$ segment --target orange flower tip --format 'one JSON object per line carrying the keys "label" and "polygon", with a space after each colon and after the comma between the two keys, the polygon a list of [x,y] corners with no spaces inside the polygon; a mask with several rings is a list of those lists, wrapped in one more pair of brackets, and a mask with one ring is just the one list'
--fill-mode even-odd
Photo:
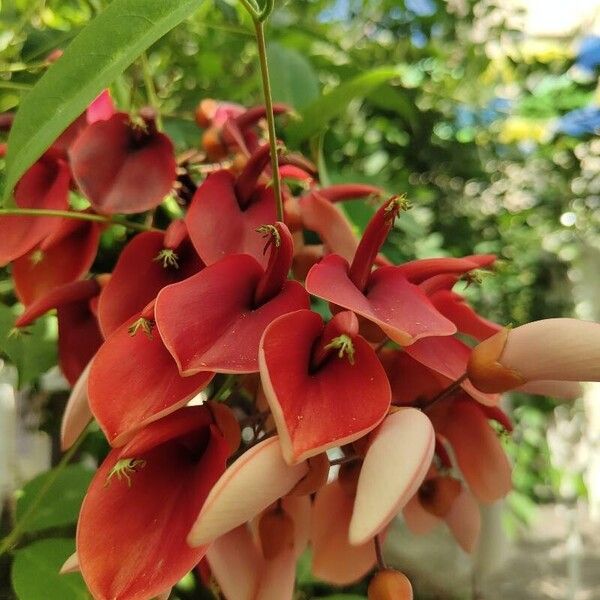
{"label": "orange flower tip", "polygon": [[327,483],[328,476],[330,467],[330,463],[326,453],[322,453],[307,459],[306,463],[308,467],[308,472],[296,485],[288,494],[288,496],[302,496],[315,493]]}
{"label": "orange flower tip", "polygon": [[345,491],[347,495],[353,498],[356,494],[360,474],[362,466],[362,460],[355,460],[341,465],[339,471],[338,478],[341,488]]}
{"label": "orange flower tip", "polygon": [[148,338],[152,339],[152,334],[155,323],[147,318],[141,317],[129,325],[128,332],[130,336],[134,336],[140,331],[144,333]]}
{"label": "orange flower tip", "polygon": [[154,259],[154,261],[161,263],[164,269],[170,268],[179,269],[179,258],[177,254],[174,250],[167,248],[163,248]]}
{"label": "orange flower tip", "polygon": [[501,364],[500,359],[505,348],[510,330],[505,328],[482,342],[473,349],[467,367],[468,378],[475,387],[484,393],[496,393],[503,392],[522,386],[527,382],[518,371],[508,368]]}
{"label": "orange flower tip", "polygon": [[59,574],[61,575],[78,572],[80,571],[79,562],[78,558],[77,553],[73,553],[73,554],[69,556],[60,569]]}
{"label": "orange flower tip", "polygon": [[231,454],[236,452],[241,442],[241,429],[233,411],[225,404],[211,401],[207,403],[217,427],[227,442]]}
{"label": "orange flower tip", "polygon": [[200,127],[205,128],[209,127],[212,120],[213,119],[218,108],[218,103],[215,99],[206,98],[198,103],[195,113],[195,118],[196,122]]}
{"label": "orange flower tip", "polygon": [[325,347],[326,350],[337,350],[338,357],[342,359],[347,356],[348,362],[353,366],[355,362],[355,356],[354,358],[355,350],[352,340],[347,334],[343,334],[332,339]]}
{"label": "orange flower tip", "polygon": [[293,548],[294,542],[294,523],[291,517],[278,506],[264,512],[259,521],[258,529],[261,548],[263,555],[266,560],[272,560],[282,553],[287,548]]}
{"label": "orange flower tip", "polygon": [[132,478],[133,474],[146,466],[146,461],[143,459],[129,458],[119,459],[108,475],[105,483],[105,487],[108,487],[113,479],[114,477],[119,481],[125,480],[128,487],[132,487]]}
{"label": "orange flower tip", "polygon": [[401,572],[390,569],[387,569],[377,572],[371,581],[368,588],[368,600],[413,600],[413,595],[412,587],[408,578]]}

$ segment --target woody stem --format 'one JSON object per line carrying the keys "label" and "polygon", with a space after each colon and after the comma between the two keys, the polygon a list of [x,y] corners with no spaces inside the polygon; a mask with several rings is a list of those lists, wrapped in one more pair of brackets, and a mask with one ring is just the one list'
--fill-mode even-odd
{"label": "woody stem", "polygon": [[467,373],[464,373],[455,381],[443,390],[428,402],[420,407],[423,411],[424,410],[429,408],[438,402],[450,396],[454,393],[460,388],[462,384],[467,378]]}
{"label": "woody stem", "polygon": [[374,543],[378,566],[380,570],[384,570],[388,568],[387,567],[383,556],[382,545],[381,540],[379,535],[374,536]]}
{"label": "woody stem", "polygon": [[145,224],[132,221],[116,215],[109,217],[92,213],[86,213],[82,212],[44,209],[10,208],[0,208],[0,216],[28,216],[45,217],[68,218],[103,223],[109,225],[121,225],[129,229],[139,231],[158,231],[158,229]]}

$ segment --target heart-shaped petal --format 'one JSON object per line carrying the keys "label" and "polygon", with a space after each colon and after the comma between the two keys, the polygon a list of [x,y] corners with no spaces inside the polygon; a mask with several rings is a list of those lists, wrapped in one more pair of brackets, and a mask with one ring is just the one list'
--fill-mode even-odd
{"label": "heart-shaped petal", "polygon": [[[352,358],[335,353],[315,370],[312,364],[314,359],[313,350],[324,330],[323,320],[318,314],[305,310],[282,316],[270,324],[262,338],[259,356],[261,379],[281,440],[284,456],[289,464],[297,463],[322,452],[328,448],[349,443],[361,437],[378,425],[387,413],[391,398],[391,392],[385,372],[374,351],[360,335],[349,338],[353,347]],[[348,315],[357,320],[353,313],[341,313],[337,316]]]}
{"label": "heart-shaped petal", "polygon": [[379,326],[391,339],[404,347],[423,337],[451,335],[456,332],[456,326],[438,312],[424,293],[416,286],[410,283],[396,267],[381,267],[372,273],[365,293],[361,292],[348,277],[348,262],[340,256],[329,255],[311,269],[306,279],[306,288],[309,292],[334,304],[353,311]]}

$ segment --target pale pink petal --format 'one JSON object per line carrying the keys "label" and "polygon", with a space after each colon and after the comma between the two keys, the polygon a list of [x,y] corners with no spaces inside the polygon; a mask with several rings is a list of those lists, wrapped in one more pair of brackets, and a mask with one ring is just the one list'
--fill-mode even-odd
{"label": "pale pink petal", "polygon": [[451,509],[445,517],[445,521],[458,543],[465,552],[472,553],[479,536],[481,527],[481,518],[479,506],[475,498],[467,488],[463,486],[463,489],[452,505]]}
{"label": "pale pink petal", "polygon": [[90,369],[91,365],[91,360],[81,374],[72,389],[63,414],[61,425],[61,449],[64,451],[71,447],[85,429],[93,417],[89,406],[87,388]]}
{"label": "pale pink petal", "polygon": [[291,467],[284,462],[278,437],[274,436],[261,442],[249,450],[230,466],[212,489],[188,537],[188,541],[191,546],[198,546],[209,543],[225,533],[249,520],[292,489],[298,481],[304,477],[309,470],[305,462]]}
{"label": "pale pink petal", "polygon": [[288,496],[282,499],[282,505],[285,512],[291,517],[294,522],[294,550],[296,557],[300,556],[307,547],[309,540],[311,519],[312,505],[309,495],[303,496]]}
{"label": "pale pink petal", "polygon": [[359,478],[349,534],[351,544],[362,544],[384,529],[417,491],[427,473],[432,460],[435,446],[435,435],[433,427],[427,416],[417,409],[404,408],[388,416],[374,433],[372,442],[365,457]]}
{"label": "pale pink petal", "polygon": [[582,389],[579,382],[569,381],[543,380],[538,381],[532,381],[522,386],[515,389],[515,391],[531,394],[541,395],[564,400],[573,400],[582,396]]}
{"label": "pale pink petal", "polygon": [[255,544],[249,529],[246,525],[242,525],[220,537],[212,543],[206,554],[212,573],[220,587],[223,594],[227,600],[254,600],[259,584],[260,577],[264,567],[264,560]]}
{"label": "pale pink petal", "polygon": [[157,596],[155,600],[169,600],[169,598],[171,594],[172,588],[169,588],[169,589],[162,593]]}
{"label": "pale pink petal", "polygon": [[61,575],[78,572],[80,571],[79,560],[76,552],[69,556],[62,566],[59,572]]}
{"label": "pale pink petal", "polygon": [[436,516],[424,509],[418,497],[417,493],[408,501],[403,510],[403,516],[408,529],[413,533],[423,535],[432,531],[441,521]]}
{"label": "pale pink petal", "polygon": [[352,546],[348,540],[349,525],[352,514],[353,504],[353,499],[344,491],[336,480],[320,489],[316,496],[314,505],[311,532],[311,540],[313,549],[312,566],[312,572],[315,577],[336,585],[346,585],[359,580],[366,575],[376,562],[376,555],[373,541],[369,540],[362,545]]}
{"label": "pale pink petal", "polygon": [[[288,548],[279,553],[274,559],[265,562],[264,569],[261,576],[257,593],[254,600],[292,600],[294,592],[296,569],[296,554],[292,548]],[[230,598],[230,600],[238,600],[238,596]]]}
{"label": "pale pink petal", "polygon": [[600,381],[600,324],[591,322],[565,318],[558,318],[533,322],[514,329],[509,332],[505,346],[499,360],[504,367],[516,370],[526,381],[539,380]]}

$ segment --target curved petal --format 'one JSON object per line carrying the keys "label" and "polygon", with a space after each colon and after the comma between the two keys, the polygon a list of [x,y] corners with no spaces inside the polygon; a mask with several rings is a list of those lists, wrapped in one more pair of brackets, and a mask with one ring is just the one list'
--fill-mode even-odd
{"label": "curved petal", "polygon": [[[186,543],[186,536],[211,487],[224,470],[228,449],[226,442],[213,426],[208,425],[211,413],[204,407],[189,407],[149,426],[129,446],[111,452],[96,473],[82,505],[77,532],[77,550],[84,579],[93,596],[99,600],[144,600],[162,593],[190,570],[204,555],[206,548],[190,548]],[[139,462],[122,477],[114,476],[115,468],[134,459]]]}
{"label": "curved petal", "polygon": [[[258,227],[275,222],[277,218],[274,198],[272,189],[259,186],[248,207],[244,211],[240,207],[235,190],[235,176],[228,171],[222,170],[209,175],[196,192],[185,218],[192,242],[203,261],[208,265],[212,264],[229,255],[240,254],[248,254],[256,259],[264,268],[269,258],[263,253],[264,240],[255,232]],[[225,222],[228,227],[222,227]]]}
{"label": "curved petal", "polygon": [[[15,189],[15,203],[21,208],[64,210],[68,209],[68,196],[71,177],[67,162],[44,155],[22,176]],[[0,218],[0,225],[2,232],[0,239],[0,266],[4,266],[10,262],[22,256],[31,250],[60,225],[60,220],[54,217],[4,216]]]}
{"label": "curved petal", "polygon": [[313,549],[312,566],[313,576],[336,585],[346,585],[356,582],[366,575],[376,565],[376,555],[373,540],[368,540],[360,545],[350,545],[348,540],[349,526],[353,508],[353,498],[344,491],[337,479],[320,489],[314,501],[311,531],[311,541]]}
{"label": "curved petal", "polygon": [[411,261],[398,266],[398,268],[407,279],[413,283],[419,284],[431,277],[443,274],[463,274],[475,269],[480,269],[489,266],[495,262],[496,258],[494,255],[473,255],[460,258],[446,257],[423,259]]}
{"label": "curved petal", "polygon": [[293,549],[286,548],[273,559],[265,562],[255,600],[293,600],[294,594],[296,571],[296,556]]}
{"label": "curved petal", "polygon": [[440,519],[428,511],[424,509],[418,497],[416,493],[407,503],[403,509],[403,516],[407,527],[413,534],[424,535],[432,531],[441,521]]}
{"label": "curved petal", "polygon": [[35,249],[14,261],[12,267],[12,272],[16,293],[25,306],[44,296],[54,288],[76,280],[86,274],[95,259],[100,237],[101,228],[98,223],[73,219],[56,219],[58,226],[52,234],[42,242],[41,248]]}
{"label": "curved petal", "polygon": [[89,406],[87,390],[91,360],[80,375],[72,389],[62,416],[60,437],[61,441],[61,449],[64,451],[71,447],[85,429],[93,417]]}
{"label": "curved petal", "polygon": [[215,485],[189,533],[188,540],[191,545],[196,546],[209,543],[232,529],[249,520],[291,490],[297,482],[306,475],[308,468],[306,464],[288,466],[283,459],[278,437],[271,437],[261,442],[246,452],[231,465]]}
{"label": "curved petal", "polygon": [[156,305],[156,319],[158,328],[166,346],[177,363],[181,373],[185,376],[208,370],[227,373],[249,373],[258,371],[258,350],[261,337],[267,326],[278,316],[310,306],[308,294],[298,282],[286,281],[278,294],[259,306],[254,306],[255,291],[263,274],[262,267],[249,255],[236,255],[227,257],[184,281],[164,288],[158,295]]}
{"label": "curved petal", "polygon": [[431,463],[435,447],[435,433],[430,421],[420,410],[405,407],[389,415],[378,430],[372,434],[373,439],[366,454],[360,474],[349,532],[349,539],[352,544],[362,544],[383,530],[416,492],[426,475]]}
{"label": "curved petal", "polygon": [[579,382],[569,381],[543,380],[539,380],[530,382],[515,389],[515,391],[531,394],[541,395],[564,400],[573,400],[581,397],[583,392],[582,387]]}
{"label": "curved petal", "polygon": [[155,299],[160,290],[168,285],[185,279],[198,272],[204,266],[189,241],[185,240],[174,250],[176,255],[175,264],[162,263],[159,255],[165,248],[165,234],[158,232],[143,232],[132,239],[123,250],[108,282],[100,294],[98,308],[98,317],[103,334],[107,337],[127,320],[140,311],[150,302]]}
{"label": "curved petal", "polygon": [[454,334],[457,328],[435,309],[425,294],[416,286],[412,284],[394,267],[382,267],[373,272],[370,278],[366,293],[361,292],[348,277],[348,262],[340,256],[329,255],[311,269],[306,279],[306,288],[310,293],[342,307],[355,312],[376,324],[393,340],[404,347],[426,336],[442,336]]}
{"label": "curved petal", "polygon": [[447,525],[460,546],[465,552],[472,553],[479,538],[481,527],[481,516],[479,506],[475,498],[467,488],[463,487],[461,494],[455,500],[449,512],[444,519]]}
{"label": "curved petal", "polygon": [[467,400],[457,400],[452,405],[443,424],[439,428],[440,432],[452,446],[458,465],[474,495],[483,503],[491,503],[505,496],[511,489],[511,466],[499,440],[496,434],[489,424],[482,410],[474,403]]}
{"label": "curved petal", "polygon": [[167,136],[152,130],[152,125],[146,124],[147,130],[132,124],[128,115],[123,113],[117,113],[110,118],[91,124],[79,135],[69,151],[70,163],[76,183],[98,212],[111,214],[116,213],[133,213],[145,211],[158,205],[170,191],[176,178],[176,165],[172,143]]}
{"label": "curved petal", "polygon": [[155,329],[149,334],[139,330],[135,333],[129,329],[137,320],[137,316],[119,327],[106,341],[99,350],[91,366],[88,388],[90,407],[112,446],[121,446],[138,429],[180,408],[210,382],[214,374],[207,371],[191,377],[181,377],[175,363]]}
{"label": "curved petal", "polygon": [[259,360],[262,385],[276,423],[285,459],[290,464],[298,463],[329,448],[349,443],[361,437],[378,425],[388,412],[391,396],[388,380],[375,352],[361,336],[352,337],[354,352],[353,365],[347,356],[339,357],[335,355],[316,371],[311,371],[312,350],[324,330],[322,318],[312,311],[304,310],[279,317],[267,328],[261,341]]}
{"label": "curved petal", "polygon": [[255,600],[255,595],[258,588],[265,561],[260,553],[246,524],[244,524],[218,537],[209,547],[206,555],[213,575],[219,585],[221,591],[227,600]]}

